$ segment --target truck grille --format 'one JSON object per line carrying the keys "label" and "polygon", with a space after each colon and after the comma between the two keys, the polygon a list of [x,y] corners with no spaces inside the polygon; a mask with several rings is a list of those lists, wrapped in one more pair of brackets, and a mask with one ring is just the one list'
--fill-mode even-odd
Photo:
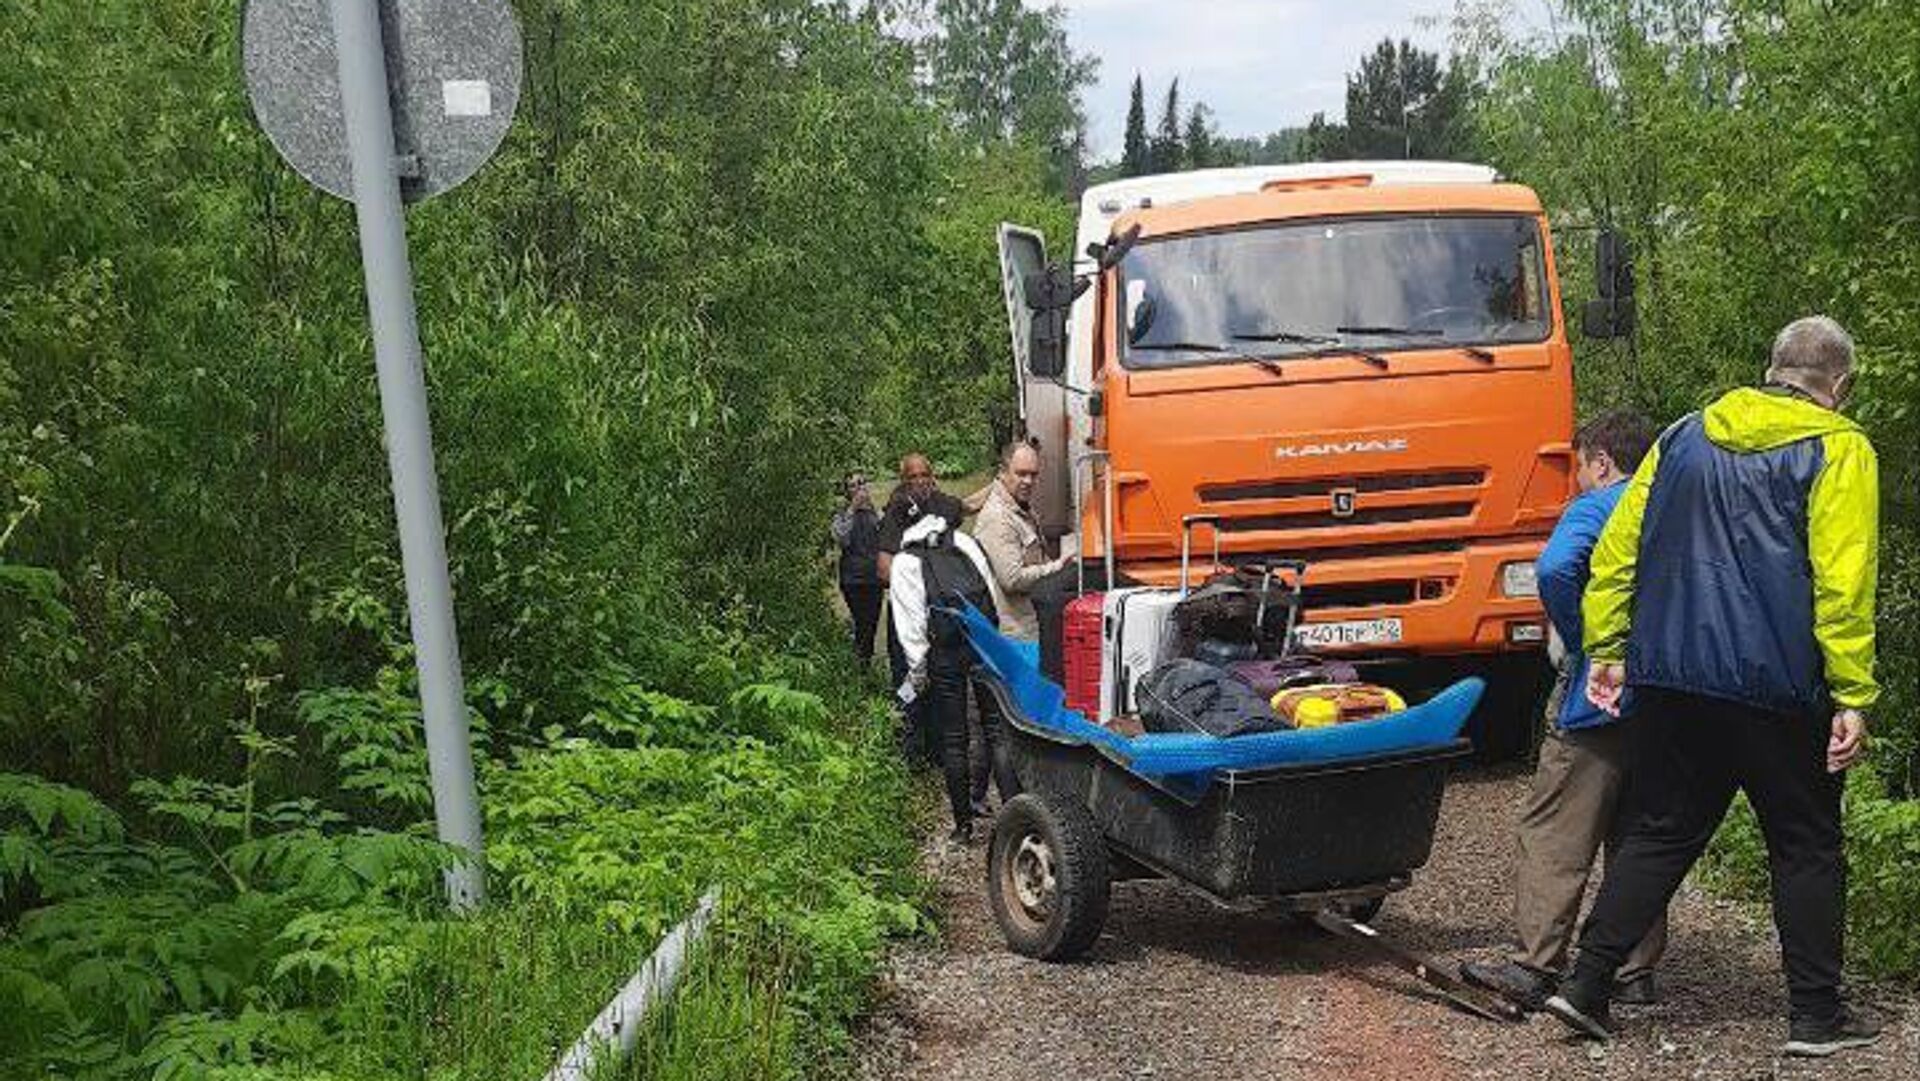
{"label": "truck grille", "polygon": [[1349,489],[1359,493],[1405,492],[1433,488],[1477,487],[1485,482],[1488,473],[1483,469],[1458,469],[1426,472],[1292,480],[1236,482],[1201,486],[1198,494],[1202,502],[1213,503],[1297,498],[1328,497],[1337,489]]}
{"label": "truck grille", "polygon": [[1361,508],[1346,516],[1336,516],[1331,510],[1257,515],[1222,518],[1218,526],[1223,533],[1260,531],[1334,529],[1358,526],[1472,518],[1476,505],[1471,500],[1423,505]]}
{"label": "truck grille", "polygon": [[1408,605],[1418,600],[1418,581],[1411,579],[1398,579],[1375,582],[1347,583],[1305,587],[1302,600],[1303,607],[1308,610],[1331,608],[1355,608]]}

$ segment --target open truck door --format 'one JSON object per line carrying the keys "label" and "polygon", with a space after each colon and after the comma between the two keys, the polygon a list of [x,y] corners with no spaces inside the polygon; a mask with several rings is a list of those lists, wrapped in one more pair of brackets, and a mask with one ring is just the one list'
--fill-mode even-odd
{"label": "open truck door", "polygon": [[[1032,509],[1043,534],[1056,538],[1074,529],[1069,436],[1069,391],[1064,387],[1064,374],[1042,356],[1036,365],[1035,318],[1045,314],[1029,304],[1035,285],[1044,279],[1049,271],[1044,236],[1036,230],[1003,222],[997,234],[1004,297],[1010,330],[1016,404],[1023,434],[1036,441],[1041,460],[1041,476],[1032,499]],[[1064,354],[1064,341],[1051,349],[1043,342],[1039,353]],[[1063,310],[1054,325],[1055,332],[1064,335],[1066,322]]]}

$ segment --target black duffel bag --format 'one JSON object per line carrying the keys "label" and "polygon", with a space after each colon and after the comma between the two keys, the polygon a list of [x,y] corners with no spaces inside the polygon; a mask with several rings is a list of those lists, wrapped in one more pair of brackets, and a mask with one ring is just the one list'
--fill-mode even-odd
{"label": "black duffel bag", "polygon": [[1182,656],[1195,656],[1200,644],[1207,641],[1251,644],[1259,655],[1278,655],[1286,651],[1286,638],[1292,607],[1298,603],[1297,594],[1278,581],[1264,581],[1258,571],[1243,569],[1216,575],[1180,601],[1172,613],[1177,639],[1177,652]]}
{"label": "black duffel bag", "polygon": [[1142,726],[1151,733],[1205,733],[1223,738],[1284,730],[1289,727],[1254,689],[1222,669],[1202,662],[1182,658],[1157,667],[1142,679],[1137,688]]}

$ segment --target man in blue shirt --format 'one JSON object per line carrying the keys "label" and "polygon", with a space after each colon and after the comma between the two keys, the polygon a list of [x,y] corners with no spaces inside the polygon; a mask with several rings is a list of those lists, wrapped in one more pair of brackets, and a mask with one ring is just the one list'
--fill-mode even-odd
{"label": "man in blue shirt", "polygon": [[[1657,434],[1645,419],[1628,411],[1613,411],[1592,420],[1575,435],[1580,494],[1566,509],[1536,565],[1540,596],[1557,637],[1566,649],[1547,714],[1549,726],[1519,825],[1515,915],[1519,947],[1507,957],[1462,966],[1465,980],[1504,995],[1529,1010],[1541,1010],[1564,969],[1591,866],[1603,846],[1610,861],[1615,848],[1617,811],[1630,751],[1623,726],[1572,687],[1588,669],[1582,650],[1581,599],[1589,578],[1591,554],[1626,486]],[[1614,1003],[1647,1003],[1655,1000],[1653,969],[1665,947],[1664,918],[1649,931],[1622,968]]]}

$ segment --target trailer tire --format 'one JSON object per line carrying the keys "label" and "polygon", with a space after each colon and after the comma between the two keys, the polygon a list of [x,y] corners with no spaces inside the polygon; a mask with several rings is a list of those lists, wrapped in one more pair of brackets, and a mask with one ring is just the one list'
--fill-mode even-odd
{"label": "trailer tire", "polygon": [[996,817],[988,854],[987,883],[990,908],[1011,950],[1039,960],[1066,961],[1084,953],[1097,940],[1107,914],[1110,886],[1105,842],[1089,811],[1078,801],[1049,792],[1025,792],[1006,802]]}
{"label": "trailer tire", "polygon": [[1371,924],[1383,909],[1387,897],[1383,895],[1345,904],[1340,907],[1342,914],[1356,923]]}

